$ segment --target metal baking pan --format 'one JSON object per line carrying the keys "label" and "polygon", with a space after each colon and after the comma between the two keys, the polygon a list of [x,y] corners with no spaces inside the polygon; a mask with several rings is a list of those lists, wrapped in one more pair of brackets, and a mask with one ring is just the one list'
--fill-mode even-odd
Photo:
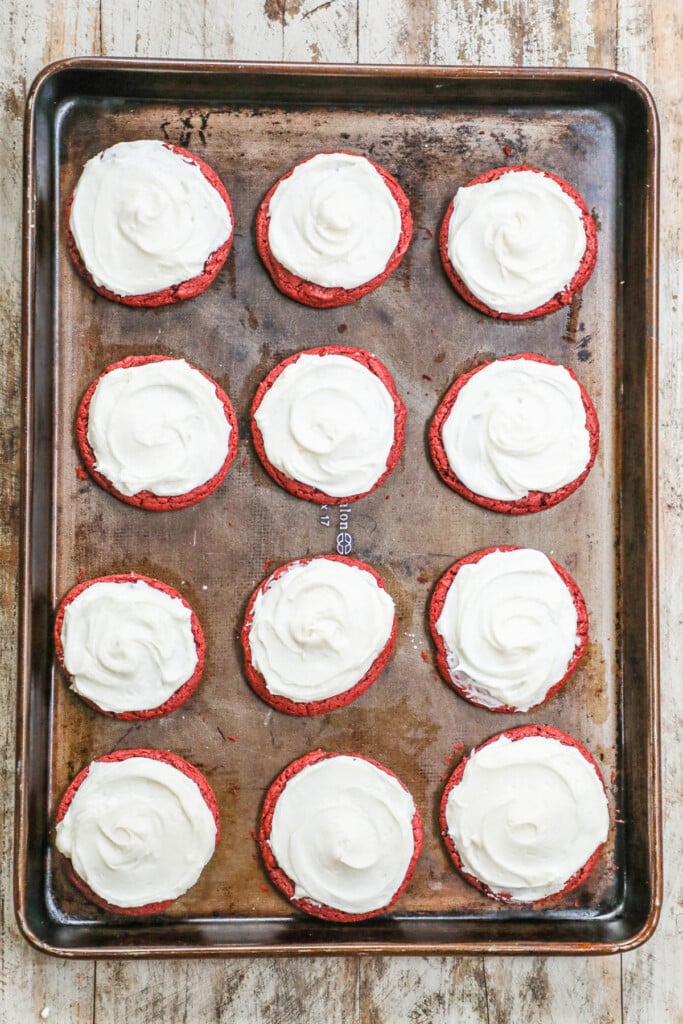
{"label": "metal baking pan", "polygon": [[[606,953],[631,949],[653,933],[661,899],[657,644],[656,430],[657,120],[651,97],[639,82],[611,71],[266,65],[75,59],[45,68],[32,88],[27,109],[24,280],[25,445],[16,844],[16,907],[22,931],[41,950],[69,956],[397,953]],[[600,762],[609,791],[612,828],[597,870],[568,900],[541,911],[498,904],[468,886],[452,868],[438,834],[437,803],[457,745],[474,746],[503,728],[528,722],[552,724],[578,737]],[[108,302],[89,289],[72,267],[64,242],[65,204],[86,159],[112,143],[143,137],[167,139],[197,152],[217,170],[231,194],[237,223],[234,248],[219,278],[202,296],[176,306],[138,310]],[[314,748],[369,754],[397,772],[412,792],[425,820],[425,845],[413,879],[392,914],[359,924],[333,924],[300,916],[268,883],[252,838],[265,788],[287,762]],[[219,799],[224,837],[199,883],[162,917],[122,921],[89,905],[72,889],[52,848],[52,820],[61,794],[74,774],[93,758],[120,747],[163,747],[182,755],[205,772]],[[483,358],[528,349],[572,367],[593,397],[602,426],[599,457],[585,484],[564,503],[536,515],[510,518],[467,503],[441,483],[429,461],[426,439],[428,422],[453,377]],[[433,584],[455,558],[496,543],[540,547],[570,570],[583,589],[591,618],[588,654],[565,689],[541,709],[512,717],[469,706],[435,675],[425,607]],[[237,634],[248,597],[268,565],[334,549],[338,543],[379,568],[398,606],[398,648],[382,678],[351,707],[301,721],[268,709],[244,683]],[[82,392],[104,366],[131,353],[180,355],[213,375],[232,397],[241,426],[239,455],[221,490],[192,509],[158,515],[126,506],[79,476],[73,417]],[[397,470],[378,492],[346,508],[321,509],[281,491],[261,470],[249,441],[248,406],[258,382],[279,359],[302,348],[334,342],[367,347],[389,366],[408,408],[406,449]],[[554,171],[580,190],[599,225],[599,257],[593,278],[569,308],[533,322],[503,323],[481,316],[458,298],[442,273],[434,237],[455,188],[492,166],[525,163]],[[329,311],[301,307],[275,291],[254,250],[253,221],[259,201],[275,179],[309,153],[340,148],[364,153],[395,174],[410,198],[416,228],[404,263],[380,289],[351,306]],[[130,724],[101,717],[72,695],[54,665],[51,631],[55,606],[78,578],[130,570],[158,577],[178,588],[196,609],[206,632],[208,654],[204,678],[191,702],[165,719]]]}

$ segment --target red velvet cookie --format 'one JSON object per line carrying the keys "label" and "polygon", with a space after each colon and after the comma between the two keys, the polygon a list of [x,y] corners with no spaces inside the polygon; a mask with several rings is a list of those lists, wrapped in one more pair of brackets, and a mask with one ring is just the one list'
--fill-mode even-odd
{"label": "red velvet cookie", "polygon": [[[321,919],[338,922],[362,921],[388,912],[403,893],[411,877],[422,847],[423,833],[421,817],[406,787],[393,772],[372,759],[358,754],[345,755],[316,750],[290,763],[271,785],[265,796],[261,814],[258,841],[265,866],[274,884],[298,909]],[[401,800],[412,807],[411,821],[401,823],[412,832],[412,851],[395,890],[382,906],[360,913],[345,911],[306,896],[295,897],[295,882],[283,869],[272,850],[273,822],[277,806],[288,783],[307,769],[329,759],[341,758],[365,762],[390,778],[402,792]],[[324,821],[325,835],[319,834],[318,827],[324,824],[309,803],[304,810],[302,827],[316,843],[311,845],[311,857],[315,862],[317,854],[321,859],[321,868],[326,880],[330,878],[334,861],[344,865],[342,873],[363,869],[367,851],[363,848],[358,850],[358,858],[353,856],[360,841],[365,842],[373,833],[377,834],[378,818],[370,819],[359,805],[350,808],[341,786],[335,790],[335,813]],[[385,838],[380,855],[392,855]],[[337,812],[343,803],[339,818]]]}
{"label": "red velvet cookie", "polygon": [[[215,841],[216,846],[220,838],[220,818],[218,804],[209,783],[200,771],[182,758],[167,751],[154,749],[132,749],[116,751],[98,758],[79,772],[67,788],[58,807],[55,823],[57,826],[63,820],[79,789],[88,776],[92,765],[97,762],[121,762],[131,758],[148,758],[154,761],[164,762],[186,776],[195,783],[214,820],[216,830]],[[67,872],[72,883],[88,900],[104,910],[114,914],[130,916],[143,916],[163,912],[174,903],[175,899],[166,900],[133,907],[121,907],[109,903],[94,892],[73,867],[71,859],[67,857],[68,863]]]}
{"label": "red velvet cookie", "polygon": [[120,295],[104,286],[96,284],[84,262],[70,227],[71,212],[74,199],[74,193],[69,197],[65,217],[67,246],[74,264],[79,273],[92,289],[107,299],[135,307],[156,307],[177,302],[197,296],[211,284],[224,264],[232,245],[234,234],[234,218],[229,196],[222,182],[214,170],[199,157],[182,148],[169,143],[162,143],[166,148],[186,161],[196,165],[204,177],[220,196],[227,209],[231,224],[230,233],[226,241],[207,256],[202,272],[190,279],[160,290],[143,294]]}
{"label": "red velvet cookie", "polygon": [[[584,882],[596,865],[606,838],[609,825],[606,789],[598,766],[591,754],[579,741],[558,729],[548,725],[526,725],[497,734],[480,745],[460,762],[446,785],[440,804],[440,826],[445,845],[455,866],[467,882],[491,898],[508,903],[528,903],[536,908],[564,897]],[[521,895],[492,889],[490,885],[467,870],[463,862],[463,857],[449,829],[447,818],[447,807],[449,796],[462,782],[468,764],[482,751],[504,738],[514,743],[532,737],[542,737],[577,751],[594,772],[598,783],[595,793],[601,793],[599,800],[601,804],[600,816],[604,818],[604,835],[581,863],[556,891],[536,899],[525,900]],[[517,795],[524,796],[530,786],[529,777],[520,777],[519,786],[514,786],[514,766],[506,766],[506,771],[515,795],[509,804],[502,803],[497,812],[498,821],[497,836],[504,835],[517,855],[524,856],[525,846],[528,852],[525,870],[531,872],[536,869],[533,832],[539,831],[543,842],[543,827],[552,829],[552,822],[542,820],[557,811],[549,793],[544,800],[537,801],[532,809],[511,805]],[[480,833],[471,823],[470,839]],[[489,771],[491,787],[495,780]],[[527,882],[529,888],[533,882]]]}
{"label": "red velvet cookie", "polygon": [[[336,504],[352,502],[364,497],[380,486],[396,467],[404,446],[406,409],[398,393],[392,376],[381,361],[366,351],[346,346],[323,346],[292,354],[271,370],[258,387],[251,406],[251,416],[252,434],[255,448],[263,467],[273,480],[290,493],[299,498],[320,504]],[[338,496],[332,495],[312,485],[290,477],[272,464],[266,452],[267,444],[256,420],[256,415],[264,399],[283,372],[291,365],[297,363],[302,356],[341,356],[355,361],[367,369],[383,384],[393,403],[394,415],[393,442],[386,458],[386,466],[369,487],[361,492]],[[346,452],[349,448],[343,436],[339,442]],[[330,431],[335,430],[335,424],[330,424]],[[348,399],[353,400],[356,396],[350,395]]]}
{"label": "red velvet cookie", "polygon": [[449,226],[454,206],[454,198],[450,202],[439,231],[439,251],[444,269],[449,280],[455,289],[466,302],[479,311],[489,316],[504,320],[521,320],[544,315],[557,310],[570,303],[575,293],[584,286],[592,274],[597,258],[597,233],[595,223],[581,195],[568,183],[554,174],[524,165],[501,167],[490,170],[471,180],[464,188],[494,181],[504,175],[513,172],[530,172],[539,174],[554,181],[579,209],[586,237],[585,250],[578,267],[569,282],[545,302],[537,307],[521,313],[502,312],[492,308],[476,297],[450,261],[448,254],[448,238]]}
{"label": "red velvet cookie", "polygon": [[[401,228],[398,241],[383,271],[364,283],[351,288],[323,286],[298,276],[282,265],[272,253],[269,242],[270,202],[279,185],[293,174],[296,169],[315,157],[309,157],[282,176],[268,191],[257,212],[255,228],[257,250],[276,287],[284,294],[298,302],[316,308],[332,308],[352,303],[379,287],[390,274],[396,269],[409,245],[412,233],[412,219],[408,198],[395,178],[383,168],[369,160],[367,161],[380,175],[399,208],[401,219]],[[357,154],[340,151],[343,155],[357,157]],[[331,153],[315,155],[336,155]]]}
{"label": "red velvet cookie", "polygon": [[[436,584],[429,604],[429,622],[431,634],[436,648],[436,661],[437,667],[444,680],[464,699],[476,706],[500,713],[513,713],[521,709],[507,704],[492,706],[478,694],[476,681],[472,680],[470,684],[453,677],[448,664],[448,655],[444,638],[435,626],[443,610],[447,595],[454,580],[463,566],[478,563],[486,556],[495,552],[508,552],[525,550],[519,546],[500,545],[480,550],[458,560],[446,571]],[[553,559],[545,556],[567,589],[575,606],[577,618],[575,648],[564,673],[546,692],[543,698],[523,710],[529,710],[544,703],[559,691],[575,670],[586,649],[588,638],[588,616],[584,597],[578,585],[571,575]]]}
{"label": "red velvet cookie", "polygon": [[499,363],[515,360],[528,360],[553,366],[558,366],[553,361],[535,353],[528,352],[502,357],[498,360],[485,362],[459,377],[449,389],[437,409],[429,429],[429,444],[431,456],[435,467],[444,482],[455,491],[469,500],[489,510],[514,515],[518,515],[541,511],[556,505],[576,491],[586,478],[596,458],[599,442],[599,424],[595,408],[584,387],[568,367],[562,367],[578,385],[585,414],[585,426],[589,436],[589,459],[583,471],[573,480],[551,492],[529,490],[527,496],[514,500],[502,500],[477,494],[461,481],[451,467],[443,444],[443,432],[444,426],[462,390],[473,377],[495,361]]}
{"label": "red velvet cookie", "polygon": [[82,700],[95,710],[109,717],[133,721],[139,721],[163,716],[169,714],[185,703],[194,692],[202,676],[205,658],[205,642],[202,627],[194,611],[182,595],[172,587],[158,580],[133,572],[126,574],[118,574],[101,577],[79,583],[69,591],[58,608],[54,626],[54,640],[56,656],[63,671],[69,680],[73,678],[65,663],[64,649],[62,635],[65,614],[68,606],[77,598],[95,584],[102,583],[122,584],[140,582],[182,603],[191,614],[191,628],[197,659],[196,667],[191,675],[168,699],[158,706],[150,709],[115,712],[103,708],[93,700],[79,694]]}
{"label": "red velvet cookie", "polygon": [[91,400],[101,380],[113,371],[121,369],[132,369],[154,363],[169,362],[183,362],[164,355],[147,355],[143,356],[130,356],[107,367],[89,387],[82,398],[77,414],[76,425],[77,442],[84,465],[94,480],[106,491],[128,504],[150,511],[169,511],[185,508],[195,504],[212,494],[223,482],[234,459],[237,450],[238,436],[236,415],[228,397],[216,382],[204,372],[187,364],[190,370],[194,370],[213,386],[217,399],[221,403],[229,429],[228,447],[225,459],[219,470],[203,483],[183,493],[175,495],[159,495],[148,489],[142,489],[131,495],[122,493],[107,477],[96,468],[96,455],[88,438]]}
{"label": "red velvet cookie", "polygon": [[[381,591],[385,591],[385,585],[378,573],[370,566],[362,562],[343,556],[333,554],[300,559],[281,566],[261,583],[252,595],[248,604],[241,633],[241,641],[244,653],[245,673],[248,682],[257,695],[277,710],[291,715],[302,716],[313,716],[329,712],[348,705],[368,689],[385,668],[394,649],[397,628],[395,613],[386,642],[369,667],[355,684],[335,695],[324,699],[299,702],[282,695],[272,693],[263,675],[255,666],[252,659],[251,631],[253,626],[257,599],[271,589],[274,584],[295,567],[323,561],[333,562],[357,569],[370,575]],[[316,633],[315,643],[319,642],[320,633],[328,626],[330,612],[322,599],[315,602],[318,617],[306,619],[307,631]],[[353,645],[352,625],[346,621],[334,623],[339,632]],[[304,659],[301,663],[301,673],[305,678],[309,673]],[[302,622],[298,617],[295,626],[301,632]],[[278,622],[278,637],[283,627],[282,623]],[[295,617],[299,608],[295,605],[292,611]],[[305,657],[305,644],[299,652]],[[319,617],[324,615],[326,622],[320,623]],[[309,595],[308,613],[312,612]]]}

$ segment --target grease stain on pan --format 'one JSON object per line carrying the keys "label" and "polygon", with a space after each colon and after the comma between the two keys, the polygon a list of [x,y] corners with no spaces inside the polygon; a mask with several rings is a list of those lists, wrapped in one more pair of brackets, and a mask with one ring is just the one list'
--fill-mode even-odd
{"label": "grease stain on pan", "polygon": [[602,645],[595,641],[589,640],[585,653],[577,669],[577,675],[581,677],[584,685],[578,684],[582,689],[582,703],[586,714],[595,725],[603,725],[609,718],[612,710],[606,676],[606,665]]}

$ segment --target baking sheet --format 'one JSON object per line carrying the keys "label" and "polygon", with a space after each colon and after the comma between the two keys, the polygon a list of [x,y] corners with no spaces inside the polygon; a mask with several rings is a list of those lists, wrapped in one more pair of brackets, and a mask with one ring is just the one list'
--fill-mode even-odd
{"label": "baking sheet", "polygon": [[[71,955],[483,952],[609,952],[642,942],[655,926],[660,896],[655,522],[656,270],[656,115],[640,83],[611,72],[219,65],[90,60],[65,61],[41,73],[29,100],[26,149],[25,352],[26,446],[16,865],[18,918],[28,940],[48,951]],[[584,742],[598,760],[608,787],[612,828],[598,867],[585,884],[550,910],[498,905],[467,885],[452,868],[438,833],[438,797],[461,752],[503,729],[531,722],[555,725]],[[424,818],[425,845],[410,885],[390,915],[356,925],[329,924],[295,913],[269,883],[252,839],[264,790],[289,760],[315,748],[368,754],[396,772],[412,792]],[[233,250],[215,283],[195,300],[159,309],[134,310],[98,297],[75,273],[63,241],[65,205],[87,158],[116,141],[163,138],[196,152],[216,170],[231,194],[236,226]],[[75,893],[52,849],[52,820],[62,792],[83,764],[116,748],[162,747],[185,757],[205,773],[220,804],[223,838],[197,885],[161,917],[133,921],[107,916]],[[466,502],[441,483],[429,460],[426,431],[437,404],[455,376],[483,359],[530,349],[572,368],[593,398],[602,428],[597,463],[579,492],[551,510],[524,517],[501,516]],[[538,547],[570,570],[584,592],[591,620],[588,652],[567,686],[544,707],[515,716],[494,714],[463,702],[438,676],[428,635],[427,602],[435,581],[456,558],[496,543]],[[268,570],[297,557],[349,547],[379,570],[397,604],[398,642],[389,666],[370,690],[349,707],[306,721],[277,713],[258,700],[244,681],[238,634],[248,597]],[[108,363],[139,352],[182,356],[214,377],[231,397],[239,420],[239,451],[224,486],[194,508],[160,515],[126,506],[79,476],[74,429],[75,407],[89,383]],[[285,494],[262,471],[250,442],[248,408],[258,382],[282,358],[303,348],[334,343],[365,347],[387,364],[408,409],[406,446],[398,468],[379,490],[356,504],[323,509]],[[482,316],[460,300],[444,277],[437,251],[437,229],[455,188],[491,167],[521,162],[551,170],[577,187],[598,222],[599,257],[592,279],[568,309],[538,320],[504,324]],[[341,149],[362,152],[394,173],[409,196],[415,224],[412,244],[400,267],[381,288],[350,307],[322,311],[300,306],[276,292],[254,249],[253,219],[262,195],[281,174],[314,151]],[[131,724],[102,717],[78,701],[53,665],[51,627],[55,607],[77,579],[132,570],[158,577],[180,590],[199,614],[207,639],[207,665],[198,691],[183,708],[164,719]]]}

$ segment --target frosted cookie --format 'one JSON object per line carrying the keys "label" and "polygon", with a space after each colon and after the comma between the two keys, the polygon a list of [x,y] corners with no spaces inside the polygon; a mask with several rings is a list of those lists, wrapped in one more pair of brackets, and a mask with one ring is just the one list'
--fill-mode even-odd
{"label": "frosted cookie", "polygon": [[517,320],[544,315],[570,303],[574,294],[583,287],[591,275],[597,258],[597,236],[595,224],[583,199],[573,187],[557,176],[535,168],[520,166],[496,168],[481,175],[459,189],[450,204],[440,230],[439,245],[442,262],[449,279],[462,298],[479,311],[500,319]]}
{"label": "frosted cookie", "polygon": [[213,793],[202,773],[183,759],[164,750],[120,750],[95,760],[77,775],[64,794],[56,816],[56,848],[70,860],[70,877],[76,887],[91,901],[102,908],[118,914],[142,915],[162,912],[196,883],[213,854],[220,835],[219,810]]}
{"label": "frosted cookie", "polygon": [[295,715],[317,715],[348,705],[369,688],[386,666],[394,647],[396,636],[396,619],[393,601],[379,576],[369,565],[343,556],[329,555],[295,561],[282,566],[261,583],[249,601],[241,634],[247,680],[257,694],[278,710]]}
{"label": "frosted cookie", "polygon": [[67,206],[67,244],[76,268],[93,289],[108,299],[133,306],[159,306],[194,297],[209,287],[226,260],[233,240],[233,216],[229,196],[215,172],[199,157],[173,145],[152,139],[119,143],[95,155],[86,164]]}
{"label": "frosted cookie", "polygon": [[468,882],[495,899],[510,902],[536,903],[565,895],[584,882],[596,864],[610,827],[606,792],[600,772],[592,756],[576,739],[550,726],[531,725],[503,732],[491,738],[462,760],[445,788],[440,807],[440,824],[446,847],[456,867]]}
{"label": "frosted cookie", "polygon": [[129,720],[139,720],[163,716],[177,709],[192,695],[202,675],[205,655],[204,635],[199,620],[182,595],[161,581],[132,573],[102,577],[78,584],[66,595],[57,612],[54,629],[56,656],[74,691],[88,704],[108,716]]}
{"label": "frosted cookie", "polygon": [[258,387],[251,408],[252,431],[255,448],[266,471],[279,485],[297,497],[317,503],[339,503],[357,500],[377,488],[395,468],[404,446],[406,411],[389,372],[381,361],[363,350],[341,346],[325,346],[294,354],[275,367]]}
{"label": "frosted cookie", "polygon": [[429,607],[430,628],[437,651],[437,666],[442,676],[468,702],[498,712],[527,711],[552,697],[566,682],[586,650],[588,635],[588,619],[585,602],[579,587],[567,571],[540,551],[519,547],[500,547],[481,550],[457,561],[437,583]]}
{"label": "frosted cookie", "polygon": [[388,172],[363,156],[345,152],[316,154],[296,166],[276,182],[264,198],[256,216],[256,243],[259,254],[277,289],[300,303],[319,308],[336,307],[353,302],[381,285],[399,264],[409,244],[412,232],[412,221],[408,200],[400,185]]}
{"label": "frosted cookie", "polygon": [[569,369],[534,353],[524,353],[485,363],[456,379],[440,404],[429,428],[429,444],[433,463],[445,483],[462,496],[490,510],[511,514],[522,514],[540,511],[564,500],[582,484],[595,461],[599,440],[599,426],[596,411],[585,389]]}
{"label": "frosted cookie", "polygon": [[273,883],[298,908],[314,916],[336,922],[360,921],[387,912],[397,901],[410,880],[422,846],[422,823],[411,794],[395,775],[377,762],[357,754],[345,755],[318,750],[293,761],[272,784],[265,796],[258,837],[262,856]]}
{"label": "frosted cookie", "polygon": [[223,482],[236,453],[238,437],[235,413],[227,395],[209,376],[180,359],[152,355],[129,357],[106,368],[87,390],[79,406],[76,425],[77,441],[86,470],[101,487],[124,502],[153,512],[185,508],[206,498]]}

